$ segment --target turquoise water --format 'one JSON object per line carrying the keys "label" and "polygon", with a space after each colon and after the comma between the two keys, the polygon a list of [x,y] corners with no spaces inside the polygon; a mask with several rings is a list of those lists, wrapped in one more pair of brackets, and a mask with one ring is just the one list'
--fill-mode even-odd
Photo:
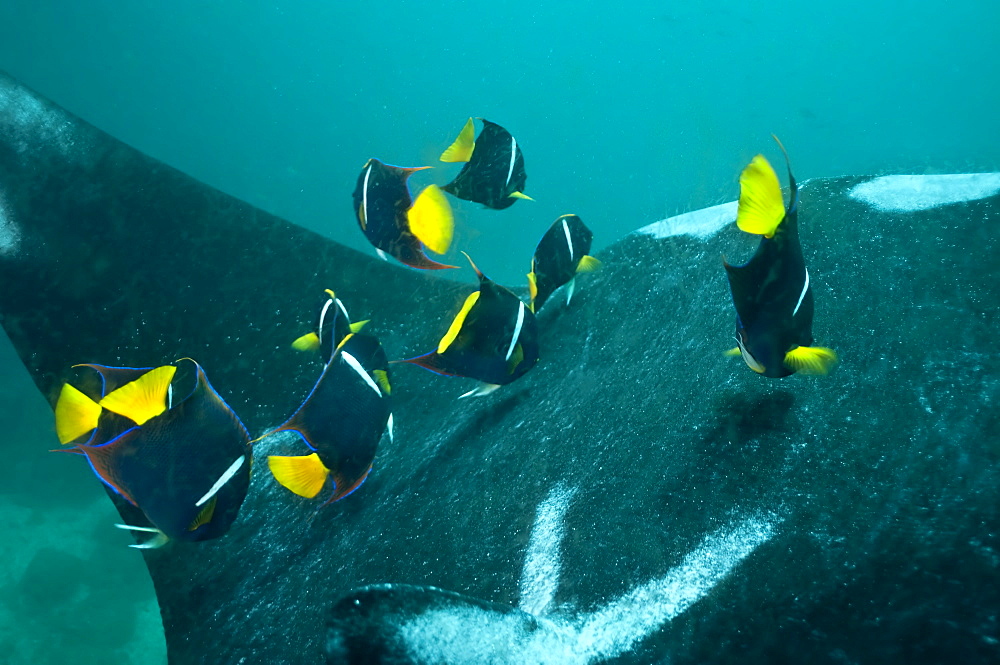
{"label": "turquoise water", "polygon": [[[970,1],[949,4],[869,2],[807,3],[648,3],[596,11],[576,3],[384,3],[377,5],[312,2],[283,3],[17,2],[0,4],[0,67],[107,132],[227,192],[368,253],[348,203],[358,172],[369,156],[404,165],[432,165],[469,115],[483,116],[509,128],[525,151],[530,201],[498,213],[459,201],[455,248],[470,251],[484,271],[502,281],[521,285],[535,241],[558,214],[575,211],[594,231],[597,250],[639,225],[736,197],[738,172],[756,151],[774,155],[770,132],[783,138],[799,179],[855,173],[965,172],[1000,169],[996,110],[1000,105],[1000,5]],[[163,662],[164,657],[150,585],[127,537],[109,527],[117,518],[96,481],[72,460],[45,453],[55,442],[47,407],[4,342],[0,396],[8,454],[0,472],[0,550],[7,564],[0,575],[0,643],[15,645],[0,656],[14,662]],[[454,166],[415,175],[414,183],[445,182]]]}

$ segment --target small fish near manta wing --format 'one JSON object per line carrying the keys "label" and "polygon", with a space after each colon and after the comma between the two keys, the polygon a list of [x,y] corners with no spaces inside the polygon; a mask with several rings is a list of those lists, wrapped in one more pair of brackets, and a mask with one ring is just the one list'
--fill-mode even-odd
{"label": "small fish near manta wing", "polygon": [[[836,353],[826,347],[812,347],[812,323],[814,311],[812,289],[802,253],[798,232],[798,189],[789,164],[790,200],[786,210],[777,176],[763,155],[756,155],[740,176],[741,193],[738,205],[737,224],[742,231],[763,236],[755,253],[747,263],[734,266],[723,260],[737,316],[736,337],[739,346],[729,353],[741,355],[752,370],[765,376],[779,378],[798,372],[809,374],[826,374],[837,358]],[[788,164],[788,158],[783,146],[778,142]]]}
{"label": "small fish near manta wing", "polygon": [[456,267],[432,261],[423,251],[425,247],[440,255],[448,251],[453,235],[454,223],[451,208],[440,188],[431,185],[424,189],[415,201],[412,200],[407,181],[413,173],[430,167],[403,168],[385,164],[374,157],[366,163],[359,176],[353,196],[354,210],[362,232],[383,257],[387,253],[409,267],[421,269],[439,269]]}
{"label": "small fish near manta wing", "polygon": [[185,359],[193,368],[193,389],[181,400],[174,399],[176,366],[170,365],[152,369],[119,368],[84,364],[100,375],[103,386],[101,400],[91,403],[103,412],[114,412],[113,427],[120,429],[130,420],[132,426],[110,437],[101,414],[94,418],[95,408],[86,404],[87,395],[71,386],[64,387],[56,410],[57,430],[61,439],[75,428],[66,425],[79,417],[96,424],[86,443],[77,443],[71,451],[83,454],[104,484],[141,511],[156,529],[134,528],[140,531],[157,530],[163,537],[189,541],[209,540],[225,535],[236,518],[249,488],[251,461],[250,436],[240,420],[209,383],[203,369],[194,360]]}
{"label": "small fish near manta wing", "polygon": [[392,435],[391,388],[387,358],[376,337],[363,334],[350,334],[344,339],[304,402],[286,422],[265,436],[282,431],[295,431],[312,452],[301,456],[268,456],[268,465],[277,482],[296,494],[309,498],[317,496],[331,476],[335,485],[327,504],[348,496],[362,484],[370,471],[380,439],[386,430]]}
{"label": "small fish near manta wing", "polygon": [[292,345],[296,350],[309,351],[319,351],[324,363],[328,363],[337,347],[349,334],[359,332],[368,322],[367,320],[351,323],[346,307],[330,288],[324,291],[326,296],[320,306],[314,326],[314,330],[301,336],[294,341]]}
{"label": "small fish near manta wing", "polygon": [[489,279],[469,260],[480,281],[480,289],[469,295],[434,352],[397,362],[411,363],[440,374],[477,379],[489,387],[467,393],[461,397],[484,393],[500,385],[505,385],[522,376],[538,362],[538,334],[536,318],[529,308],[512,292]]}
{"label": "small fish near manta wing", "polygon": [[593,234],[577,215],[567,214],[556,219],[540,240],[535,250],[532,260],[532,268],[528,275],[529,291],[531,299],[531,310],[537,313],[554,291],[565,284],[570,284],[567,288],[567,305],[572,298],[576,273],[596,270],[600,265],[600,261],[589,255]]}
{"label": "small fish near manta wing", "polygon": [[516,140],[508,131],[499,125],[482,118],[483,128],[478,137],[474,139],[474,122],[470,117],[453,144],[442,153],[440,160],[446,162],[466,162],[458,175],[441,189],[461,199],[477,202],[494,209],[503,209],[509,207],[518,199],[531,199],[523,193],[526,181],[523,153]]}

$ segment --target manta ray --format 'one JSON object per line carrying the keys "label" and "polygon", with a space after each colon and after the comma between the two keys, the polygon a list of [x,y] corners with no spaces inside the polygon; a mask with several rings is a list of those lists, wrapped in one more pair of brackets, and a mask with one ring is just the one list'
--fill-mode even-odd
{"label": "manta ray", "polygon": [[[1000,657],[997,574],[1000,548],[1000,355],[996,350],[1000,174],[817,177],[800,184],[799,225],[816,301],[815,335],[837,349],[841,362],[829,376],[767,380],[730,358],[732,307],[720,256],[740,260],[753,252],[734,225],[735,204],[725,204],[655,222],[614,242],[597,255],[604,267],[578,289],[571,305],[547,308],[538,316],[540,361],[530,374],[484,398],[460,401],[462,381],[399,366],[393,373],[395,439],[383,440],[369,478],[353,495],[323,508],[276,486],[264,462],[267,454],[287,454],[289,441],[277,435],[255,443],[250,492],[232,529],[218,541],[174,543],[141,552],[157,593],[170,665],[252,663],[532,663],[996,662]],[[459,308],[470,286],[384,262],[238,200],[136,151],[3,74],[0,78],[0,313],[2,324],[39,391],[53,404],[76,362],[143,367],[194,357],[255,437],[284,422],[316,381],[316,360],[289,348],[313,318],[316,294],[332,287],[393,358],[406,358],[437,343],[433,322],[449,307]],[[141,523],[134,508],[109,492],[125,523]]]}

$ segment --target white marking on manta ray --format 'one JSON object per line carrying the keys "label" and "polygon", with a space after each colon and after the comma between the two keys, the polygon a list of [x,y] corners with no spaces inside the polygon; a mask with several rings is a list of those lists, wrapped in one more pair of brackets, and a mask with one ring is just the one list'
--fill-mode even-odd
{"label": "white marking on manta ray", "polygon": [[520,586],[520,612],[502,613],[488,609],[467,606],[424,612],[399,624],[399,631],[412,662],[448,665],[586,665],[619,657],[709,593],[733,569],[773,535],[777,520],[772,516],[745,519],[732,527],[710,534],[674,568],[590,613],[552,613],[554,595],[558,588],[561,569],[560,547],[564,534],[564,517],[575,492],[559,483],[539,506],[530,539]]}
{"label": "white marking on manta ray", "polygon": [[25,90],[14,88],[0,88],[0,133],[4,134],[20,154],[38,145],[55,147],[66,157],[73,151],[79,156],[87,151],[74,151],[74,136],[71,131],[71,122],[65,113],[57,109],[47,108],[41,100]]}
{"label": "white marking on manta ray", "polygon": [[355,370],[374,391],[377,395],[382,396],[381,390],[358,360],[352,355],[342,350],[341,355],[351,368]]}
{"label": "white marking on manta ray", "polygon": [[929,209],[946,205],[986,198],[1000,193],[1000,172],[988,173],[925,175],[895,175],[878,177],[856,185],[848,191],[849,196],[879,210],[889,212],[911,212]]}
{"label": "white marking on manta ray", "polygon": [[516,345],[520,333],[522,328],[525,314],[525,306],[523,302],[519,302],[519,306],[518,315],[511,341],[505,357],[505,361],[509,361]]}
{"label": "white marking on manta ray", "polygon": [[737,211],[737,201],[731,202],[689,212],[652,223],[635,231],[635,233],[647,235],[660,239],[682,235],[687,235],[702,239],[707,239],[729,224],[735,222]]}
{"label": "white marking on manta ray", "polygon": [[21,236],[20,230],[13,220],[7,205],[2,196],[0,196],[0,256],[13,255],[19,247]]}
{"label": "white marking on manta ray", "polygon": [[195,505],[197,508],[201,506],[218,493],[227,482],[234,477],[237,472],[243,465],[246,460],[246,456],[242,455],[235,460],[219,478],[209,490],[209,491],[198,500]]}
{"label": "white marking on manta ray", "polygon": [[516,159],[516,152],[517,148],[516,139],[513,137],[511,137],[511,153],[509,167],[507,177],[505,183],[505,187],[508,185],[511,178]]}
{"label": "white marking on manta ray", "polygon": [[809,287],[810,281],[809,274],[807,268],[805,270],[805,279],[803,287],[797,302],[793,310],[793,318],[799,309]]}

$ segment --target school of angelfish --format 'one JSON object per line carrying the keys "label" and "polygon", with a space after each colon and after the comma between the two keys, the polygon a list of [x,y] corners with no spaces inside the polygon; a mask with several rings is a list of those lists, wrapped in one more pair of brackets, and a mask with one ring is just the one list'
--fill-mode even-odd
{"label": "school of angelfish", "polygon": [[[322,506],[350,495],[368,478],[380,439],[393,434],[390,362],[376,337],[361,332],[367,321],[351,322],[345,305],[333,290],[325,290],[313,329],[292,342],[295,349],[320,354],[324,367],[306,399],[284,423],[255,440],[210,383],[202,367],[189,357],[155,368],[130,368],[88,364],[76,365],[76,377],[63,386],[55,410],[56,432],[64,451],[83,456],[100,481],[142,512],[150,525],[117,525],[131,531],[150,534],[137,548],[158,548],[171,540],[198,541],[221,537],[230,529],[249,490],[253,443],[279,431],[294,431],[303,440],[303,455],[268,457],[268,468],[276,482],[295,494],[312,499],[324,495]],[[790,197],[786,207],[776,172],[760,154],[741,173],[737,225],[744,232],[762,236],[753,257],[742,266],[723,262],[736,312],[736,347],[725,353],[741,356],[753,372],[776,379],[795,373],[826,374],[838,358],[830,348],[812,346],[813,295],[798,235],[798,188],[788,165]],[[431,184],[413,200],[407,182],[410,174],[427,167],[401,168],[370,158],[359,173],[352,204],[361,230],[382,258],[423,270],[455,268],[429,259],[426,250],[442,255],[451,247],[454,220],[446,194],[499,210],[525,198],[526,171],[520,145],[505,128],[484,119],[478,137],[471,117],[439,160],[464,164],[455,179],[440,187]],[[576,214],[558,216],[538,242],[528,273],[529,302],[485,276],[466,254],[480,282],[455,315],[436,348],[420,356],[392,361],[417,365],[439,374],[476,380],[478,385],[460,397],[485,395],[522,377],[539,360],[537,311],[562,287],[569,306],[577,274],[596,270],[601,263],[589,254],[593,235]]]}

